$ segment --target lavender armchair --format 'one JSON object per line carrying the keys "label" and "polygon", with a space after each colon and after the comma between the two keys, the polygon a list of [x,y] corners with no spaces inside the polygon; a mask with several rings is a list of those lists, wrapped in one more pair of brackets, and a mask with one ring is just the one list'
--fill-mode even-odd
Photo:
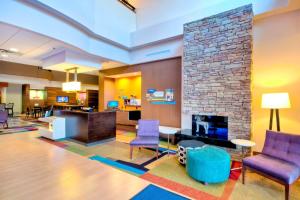
{"label": "lavender armchair", "polygon": [[132,159],[133,148],[136,147],[152,147],[156,148],[156,157],[158,158],[159,137],[159,121],[157,120],[139,120],[138,123],[137,137],[133,140],[130,143],[130,159]]}
{"label": "lavender armchair", "polygon": [[7,129],[8,127],[8,121],[7,123],[8,117],[8,113],[5,111],[0,111],[0,123],[1,125],[2,123],[3,129],[5,124]]}
{"label": "lavender armchair", "polygon": [[271,131],[266,131],[266,137],[265,142],[263,150],[261,154],[243,159],[243,185],[245,182],[245,173],[247,169],[249,169],[257,173],[281,184],[285,186],[285,199],[288,200],[289,198],[289,193],[290,185],[294,183],[300,176],[300,135],[294,135]]}

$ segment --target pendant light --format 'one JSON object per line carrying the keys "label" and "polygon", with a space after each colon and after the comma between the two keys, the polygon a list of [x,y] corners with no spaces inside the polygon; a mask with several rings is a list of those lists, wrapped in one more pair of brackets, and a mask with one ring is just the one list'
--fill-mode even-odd
{"label": "pendant light", "polygon": [[[80,91],[81,89],[81,82],[78,82],[77,79],[77,67],[73,68],[71,68],[66,70],[66,83],[65,81],[62,85],[63,91],[68,92],[73,92]],[[69,82],[69,75],[71,70],[74,70],[74,81]]]}

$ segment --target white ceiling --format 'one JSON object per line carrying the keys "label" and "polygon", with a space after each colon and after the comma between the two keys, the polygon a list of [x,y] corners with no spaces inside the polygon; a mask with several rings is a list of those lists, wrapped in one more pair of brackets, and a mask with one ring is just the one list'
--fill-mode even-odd
{"label": "white ceiling", "polygon": [[[42,60],[48,57],[64,50],[70,50],[79,52],[84,54],[88,54],[72,46],[45,36],[26,30],[9,25],[8,24],[0,23],[0,48],[10,50],[8,49],[14,48],[18,50],[18,54],[8,54],[8,57],[1,57],[0,55],[0,60],[38,66],[42,66]],[[110,61],[104,61],[102,64],[104,69],[125,65],[117,62]],[[87,73],[87,74],[98,75],[98,70],[94,70]],[[100,56],[98,60],[101,60]]]}

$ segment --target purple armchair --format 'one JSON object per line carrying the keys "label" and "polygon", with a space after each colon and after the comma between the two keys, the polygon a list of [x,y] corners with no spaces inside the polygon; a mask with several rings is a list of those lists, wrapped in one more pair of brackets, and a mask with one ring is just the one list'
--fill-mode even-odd
{"label": "purple armchair", "polygon": [[289,193],[290,185],[294,183],[300,176],[300,135],[294,135],[271,131],[266,131],[266,137],[265,142],[263,150],[261,154],[243,159],[243,185],[245,182],[245,173],[247,169],[249,169],[257,173],[281,184],[285,186],[285,199],[288,200],[289,198]]}
{"label": "purple armchair", "polygon": [[3,129],[5,124],[7,129],[8,127],[8,121],[7,123],[8,117],[8,113],[5,111],[0,111],[0,123],[1,125],[2,123]]}
{"label": "purple armchair", "polygon": [[156,157],[158,158],[159,137],[159,121],[157,120],[139,120],[138,123],[137,137],[133,140],[130,143],[130,159],[132,159],[133,148],[136,147],[152,147],[156,148]]}

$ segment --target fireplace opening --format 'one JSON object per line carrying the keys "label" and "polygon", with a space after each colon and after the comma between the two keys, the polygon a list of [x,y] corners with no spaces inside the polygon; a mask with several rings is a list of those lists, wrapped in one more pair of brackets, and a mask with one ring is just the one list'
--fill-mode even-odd
{"label": "fireplace opening", "polygon": [[214,139],[227,140],[228,140],[228,117],[226,116],[203,115],[192,115],[192,135],[197,136],[205,137]]}

